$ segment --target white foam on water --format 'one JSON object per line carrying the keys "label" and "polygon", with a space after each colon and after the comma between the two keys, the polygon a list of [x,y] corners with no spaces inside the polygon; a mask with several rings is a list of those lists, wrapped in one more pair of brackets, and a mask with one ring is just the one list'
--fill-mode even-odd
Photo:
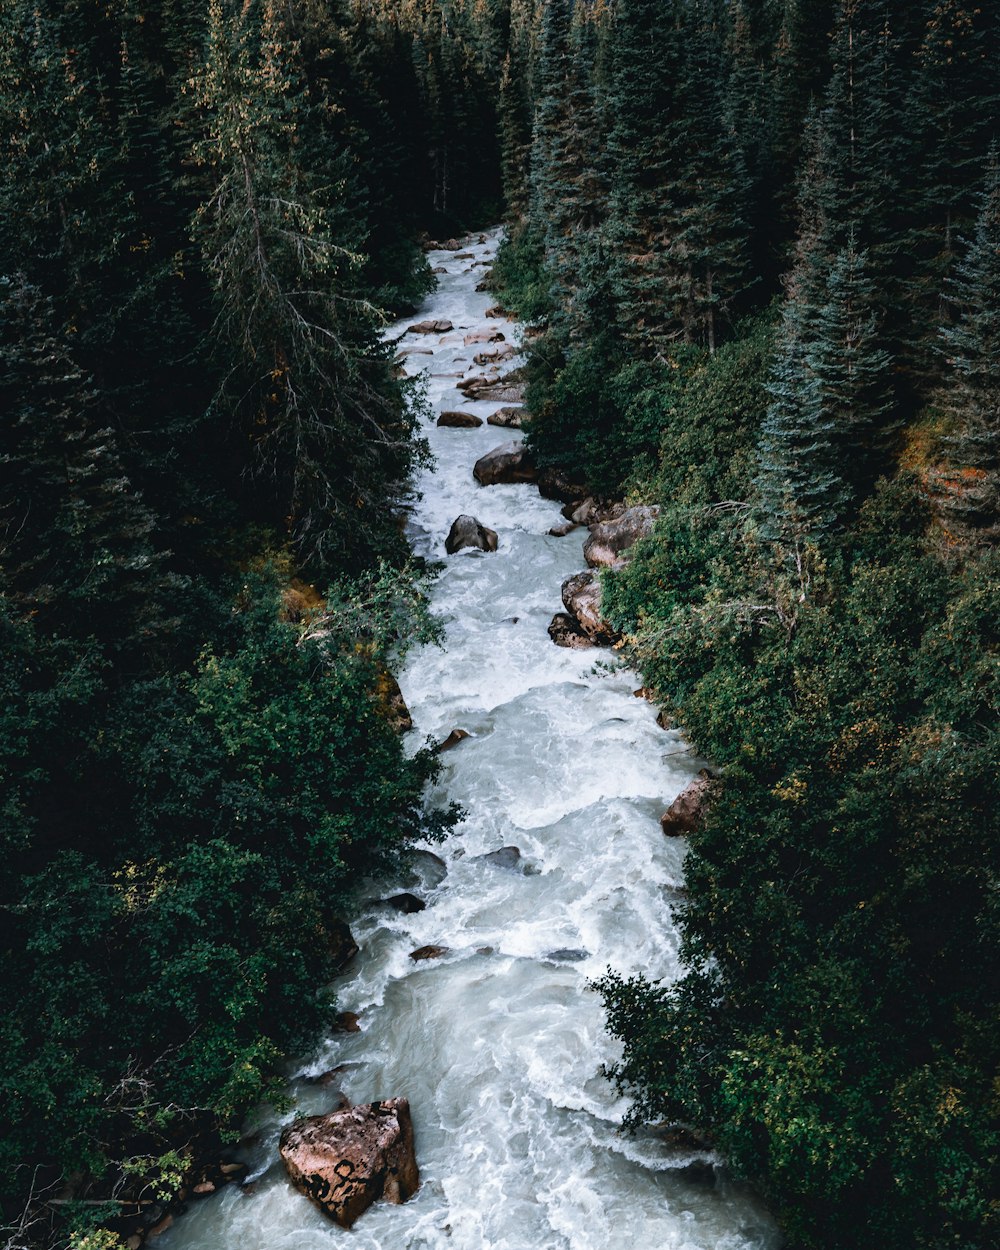
{"label": "white foam on water", "polygon": [[[329,1250],[338,1243],[364,1250],[774,1250],[780,1238],[763,1208],[719,1170],[712,1181],[694,1181],[680,1169],[693,1160],[651,1134],[623,1135],[619,1130],[627,1104],[600,1072],[620,1055],[590,982],[608,967],[669,980],[679,975],[677,934],[670,910],[683,877],[683,843],[662,837],[657,817],[700,767],[678,735],[658,728],[653,707],[634,695],[636,674],[594,668],[608,653],[558,649],[546,634],[565,578],[583,568],[583,530],[555,539],[546,532],[561,520],[560,508],[527,485],[480,488],[471,474],[476,458],[521,433],[494,427],[455,430],[427,426],[436,464],[420,475],[409,535],[417,553],[446,563],[433,588],[433,608],[447,623],[444,647],[425,647],[410,655],[399,681],[414,721],[409,750],[463,727],[472,735],[442,756],[443,774],[432,797],[461,804],[468,815],[442,846],[433,848],[449,869],[439,884],[414,887],[429,905],[413,916],[368,904],[353,923],[362,954],[337,987],[342,1007],[360,1013],[361,1032],[324,1038],[299,1069],[302,1078],[340,1067],[335,1083],[355,1102],[405,1095],[411,1102],[423,1186],[404,1206],[376,1203],[349,1233],[336,1227],[290,1186],[277,1159],[278,1119],[264,1120],[250,1158],[259,1177],[249,1195],[233,1188],[192,1208],[161,1241],[164,1250]],[[456,330],[442,336],[406,336],[399,345],[433,351],[405,357],[407,370],[423,373],[434,412],[460,407],[486,417],[502,403],[466,403],[449,373],[487,373],[471,360],[485,345],[464,346],[463,333],[491,327],[516,342],[517,327],[484,316],[492,297],[473,291],[484,270],[437,251],[429,259],[448,270],[420,313],[388,331],[394,339],[417,319],[450,319]],[[499,551],[444,557],[444,539],[454,518],[465,511],[499,532]],[[332,1089],[299,1080],[297,1114],[325,1112],[333,1102]],[[506,844],[522,852],[517,871],[477,858]],[[449,948],[441,959],[414,963],[409,952],[429,943]],[[495,231],[465,249],[488,261],[500,240]]]}

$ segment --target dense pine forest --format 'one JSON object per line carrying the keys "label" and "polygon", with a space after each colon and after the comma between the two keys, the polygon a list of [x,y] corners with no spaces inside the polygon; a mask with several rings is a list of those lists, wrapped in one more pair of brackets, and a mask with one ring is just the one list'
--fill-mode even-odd
{"label": "dense pine forest", "polygon": [[695,1127],[766,1198],[794,1250],[986,1250],[1000,1241],[999,704],[1000,688],[1000,12],[986,0],[127,0],[0,0],[0,513],[2,916],[0,1190],[6,1246],[114,1250],[122,1202],[170,1205],[195,1159],[233,1139],[251,1107],[282,1096],[282,1065],[328,1021],[346,904],[358,881],[398,868],[412,842],[444,831],[457,815],[425,804],[438,757],[403,752],[392,670],[411,643],[435,638],[423,569],[408,556],[402,525],[413,469],[425,461],[419,388],[400,378],[381,328],[434,287],[420,242],[505,220],[508,232],[491,279],[497,299],[533,327],[528,368],[531,455],[600,499],[659,505],[658,522],[626,567],[602,575],[602,608],[651,693],[716,773],[706,820],[691,836],[680,920],[686,975],[674,986],[608,974],[599,987],[624,1057],[612,1076],[633,1099],[632,1122]]}

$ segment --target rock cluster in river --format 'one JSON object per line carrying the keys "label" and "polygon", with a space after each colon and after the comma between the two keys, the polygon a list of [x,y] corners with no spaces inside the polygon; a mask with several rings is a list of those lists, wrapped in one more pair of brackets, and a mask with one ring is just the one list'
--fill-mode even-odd
{"label": "rock cluster in river", "polygon": [[398,1205],[412,1196],[420,1185],[414,1149],[413,1129],[407,1099],[398,1098],[341,1109],[328,1115],[311,1117],[291,1123],[281,1135],[278,1151],[294,1185],[341,1226],[349,1229],[363,1212],[380,1198]]}

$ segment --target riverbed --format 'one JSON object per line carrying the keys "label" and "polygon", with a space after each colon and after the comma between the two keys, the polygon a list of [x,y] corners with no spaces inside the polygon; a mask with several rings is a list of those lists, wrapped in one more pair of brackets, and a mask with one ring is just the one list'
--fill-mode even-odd
{"label": "riverbed", "polygon": [[[452,332],[402,337],[407,372],[424,374],[431,409],[426,431],[436,462],[421,475],[408,529],[415,553],[445,564],[433,587],[433,610],[445,620],[445,644],[412,651],[398,680],[414,721],[410,750],[462,728],[470,736],[441,756],[444,770],[431,801],[460,803],[467,815],[445,842],[421,859],[411,888],[428,906],[414,915],[364,903],[352,925],[362,953],[337,987],[342,1009],[359,1014],[360,1032],[324,1037],[295,1074],[296,1114],[326,1112],[340,1089],[354,1102],[401,1096],[411,1101],[422,1187],[404,1207],[378,1203],[348,1232],[337,1228],[291,1188],[277,1159],[278,1116],[261,1121],[249,1151],[253,1182],[195,1205],[158,1244],[168,1250],[457,1250],[773,1250],[780,1240],[765,1210],[708,1155],[680,1149],[653,1133],[630,1136],[619,1131],[627,1105],[600,1071],[618,1056],[591,981],[609,968],[669,981],[679,975],[677,931],[670,912],[683,882],[683,840],[663,838],[657,818],[701,766],[677,732],[660,728],[654,707],[634,693],[640,682],[607,651],[559,649],[546,633],[566,578],[583,569],[584,529],[553,538],[561,507],[525,484],[479,487],[471,472],[477,457],[522,433],[484,424],[504,401],[467,403],[455,387],[463,376],[487,372],[472,357],[497,345],[465,344],[465,336],[488,328],[518,345],[518,326],[485,315],[493,297],[476,291],[500,240],[496,230],[455,251],[430,253],[440,283],[418,314],[388,331],[394,339],[421,318],[452,321]],[[444,554],[444,540],[454,518],[469,513],[499,534],[498,551]],[[452,408],[485,418],[478,429],[437,428],[436,414]],[[482,857],[502,847],[516,847],[521,856],[508,868]],[[415,962],[410,952],[429,944],[448,948],[439,959]],[[314,1078],[336,1068],[327,1085]]]}

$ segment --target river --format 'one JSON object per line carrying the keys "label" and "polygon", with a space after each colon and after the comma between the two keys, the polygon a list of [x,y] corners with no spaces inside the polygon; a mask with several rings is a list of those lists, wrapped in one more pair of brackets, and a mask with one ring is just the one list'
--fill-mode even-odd
{"label": "river", "polygon": [[[296,1073],[297,1114],[328,1111],[332,1090],[309,1079],[340,1067],[335,1084],[354,1102],[404,1095],[411,1103],[423,1187],[404,1207],[378,1203],[347,1233],[333,1225],[289,1186],[277,1157],[278,1118],[263,1120],[249,1156],[255,1175],[247,1193],[234,1187],[195,1206],[158,1243],[167,1250],[424,1250],[773,1250],[780,1240],[764,1208],[719,1169],[684,1170],[694,1160],[650,1134],[632,1137],[618,1133],[626,1104],[599,1072],[618,1052],[604,1029],[601,1001],[588,984],[608,968],[669,979],[678,975],[678,938],[669,907],[682,883],[683,842],[662,837],[657,818],[700,767],[677,733],[658,727],[653,706],[635,695],[636,674],[608,665],[608,652],[556,648],[546,634],[564,579],[583,568],[584,529],[558,539],[547,532],[561,521],[559,507],[526,484],[479,488],[471,473],[478,456],[521,433],[484,425],[478,429],[427,428],[436,463],[422,475],[409,530],[415,552],[440,561],[451,521],[469,512],[500,535],[496,554],[463,552],[448,558],[433,590],[433,610],[447,621],[445,647],[421,647],[409,656],[399,681],[414,721],[412,748],[461,728],[472,735],[446,754],[435,801],[457,801],[468,815],[436,853],[446,861],[446,876],[428,856],[420,867],[425,911],[404,916],[382,906],[365,906],[352,926],[363,953],[338,987],[342,1008],[359,1013],[361,1032],[325,1038]],[[455,329],[446,335],[408,336],[408,370],[425,372],[433,411],[460,408],[487,417],[501,403],[465,403],[454,386],[483,345],[464,346],[465,334],[491,326],[514,340],[516,327],[484,317],[491,298],[474,290],[499,242],[493,231],[465,248],[472,260],[434,251],[430,263],[446,271],[419,314],[390,331],[395,338],[417,318],[450,319]],[[514,870],[479,858],[503,846],[518,846],[522,858]],[[447,955],[414,963],[409,952],[428,943],[448,947]]]}

